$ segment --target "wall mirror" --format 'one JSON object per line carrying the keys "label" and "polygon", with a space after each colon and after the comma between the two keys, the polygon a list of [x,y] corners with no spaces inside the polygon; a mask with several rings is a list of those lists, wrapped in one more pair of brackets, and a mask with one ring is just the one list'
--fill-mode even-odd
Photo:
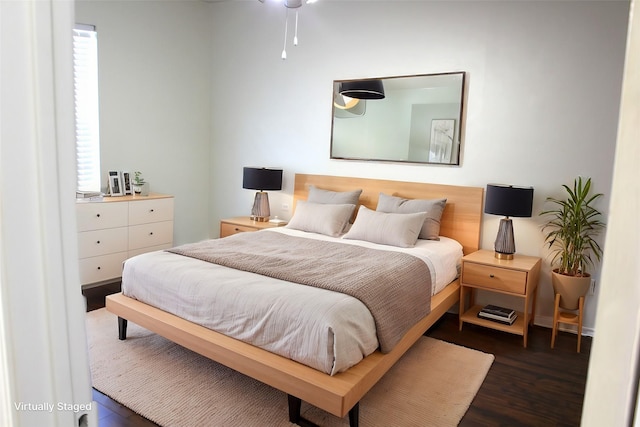
{"label": "wall mirror", "polygon": [[[460,156],[465,80],[464,71],[438,74],[404,76],[357,80],[334,80],[333,85],[333,106],[330,157],[334,159],[363,160],[455,165],[459,164]],[[382,87],[385,97],[364,95],[363,99],[342,95],[354,93],[346,91],[346,86],[363,85],[374,82],[374,87]]]}

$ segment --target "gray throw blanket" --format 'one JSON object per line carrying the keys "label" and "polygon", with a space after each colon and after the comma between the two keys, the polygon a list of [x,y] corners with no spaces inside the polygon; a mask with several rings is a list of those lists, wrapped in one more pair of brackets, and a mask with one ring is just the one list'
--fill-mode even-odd
{"label": "gray throw blanket", "polygon": [[240,270],[251,272],[287,281],[343,293],[355,297],[367,306],[374,319],[381,351],[385,353],[391,351],[409,329],[430,312],[431,292],[431,276],[427,265],[417,257],[400,252],[379,250],[350,245],[291,236],[275,232],[252,232],[236,234],[222,239],[215,239],[168,249],[169,252],[191,257]]}

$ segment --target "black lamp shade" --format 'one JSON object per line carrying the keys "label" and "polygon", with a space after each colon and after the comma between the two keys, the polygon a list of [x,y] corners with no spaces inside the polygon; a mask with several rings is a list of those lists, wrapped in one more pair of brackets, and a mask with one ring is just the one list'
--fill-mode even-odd
{"label": "black lamp shade", "polygon": [[282,169],[274,169],[250,167],[243,167],[243,188],[263,191],[268,190],[274,191],[282,189],[282,176],[283,172]]}
{"label": "black lamp shade", "polygon": [[509,217],[532,217],[532,206],[534,189],[531,187],[519,187],[507,185],[495,184],[488,184],[486,189],[485,208],[484,212],[489,214],[502,215]]}
{"label": "black lamp shade", "polygon": [[344,96],[347,96],[351,98],[362,99],[369,99],[373,100],[380,99],[384,99],[385,97],[384,89],[382,80],[378,79],[367,79],[365,80],[358,80],[342,82],[339,89],[339,93]]}

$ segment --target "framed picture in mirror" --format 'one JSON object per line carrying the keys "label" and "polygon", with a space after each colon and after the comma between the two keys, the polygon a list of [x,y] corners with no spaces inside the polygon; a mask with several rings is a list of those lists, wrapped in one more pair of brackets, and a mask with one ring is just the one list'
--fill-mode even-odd
{"label": "framed picture in mirror", "polygon": [[451,163],[451,158],[454,141],[454,131],[455,119],[433,119],[431,123],[431,128],[429,144],[429,163]]}

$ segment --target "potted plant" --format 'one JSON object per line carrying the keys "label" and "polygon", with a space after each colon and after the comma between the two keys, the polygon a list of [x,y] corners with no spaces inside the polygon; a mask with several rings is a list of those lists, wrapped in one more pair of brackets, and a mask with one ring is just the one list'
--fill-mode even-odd
{"label": "potted plant", "polygon": [[149,193],[149,186],[142,176],[142,173],[139,171],[135,171],[134,174],[133,187],[134,193],[139,194],[146,197]]}
{"label": "potted plant", "polygon": [[539,213],[549,219],[541,228],[546,231],[545,240],[552,252],[553,256],[551,263],[555,267],[552,271],[552,283],[555,294],[560,294],[560,306],[565,309],[574,310],[578,308],[579,299],[587,293],[592,279],[586,268],[594,263],[594,258],[599,261],[603,252],[595,238],[606,226],[601,220],[601,214],[593,205],[603,194],[590,194],[591,186],[591,177],[583,181],[582,176],[574,179],[573,188],[563,184],[567,198],[561,199],[550,197],[546,198],[547,203],[553,204],[553,208]]}

